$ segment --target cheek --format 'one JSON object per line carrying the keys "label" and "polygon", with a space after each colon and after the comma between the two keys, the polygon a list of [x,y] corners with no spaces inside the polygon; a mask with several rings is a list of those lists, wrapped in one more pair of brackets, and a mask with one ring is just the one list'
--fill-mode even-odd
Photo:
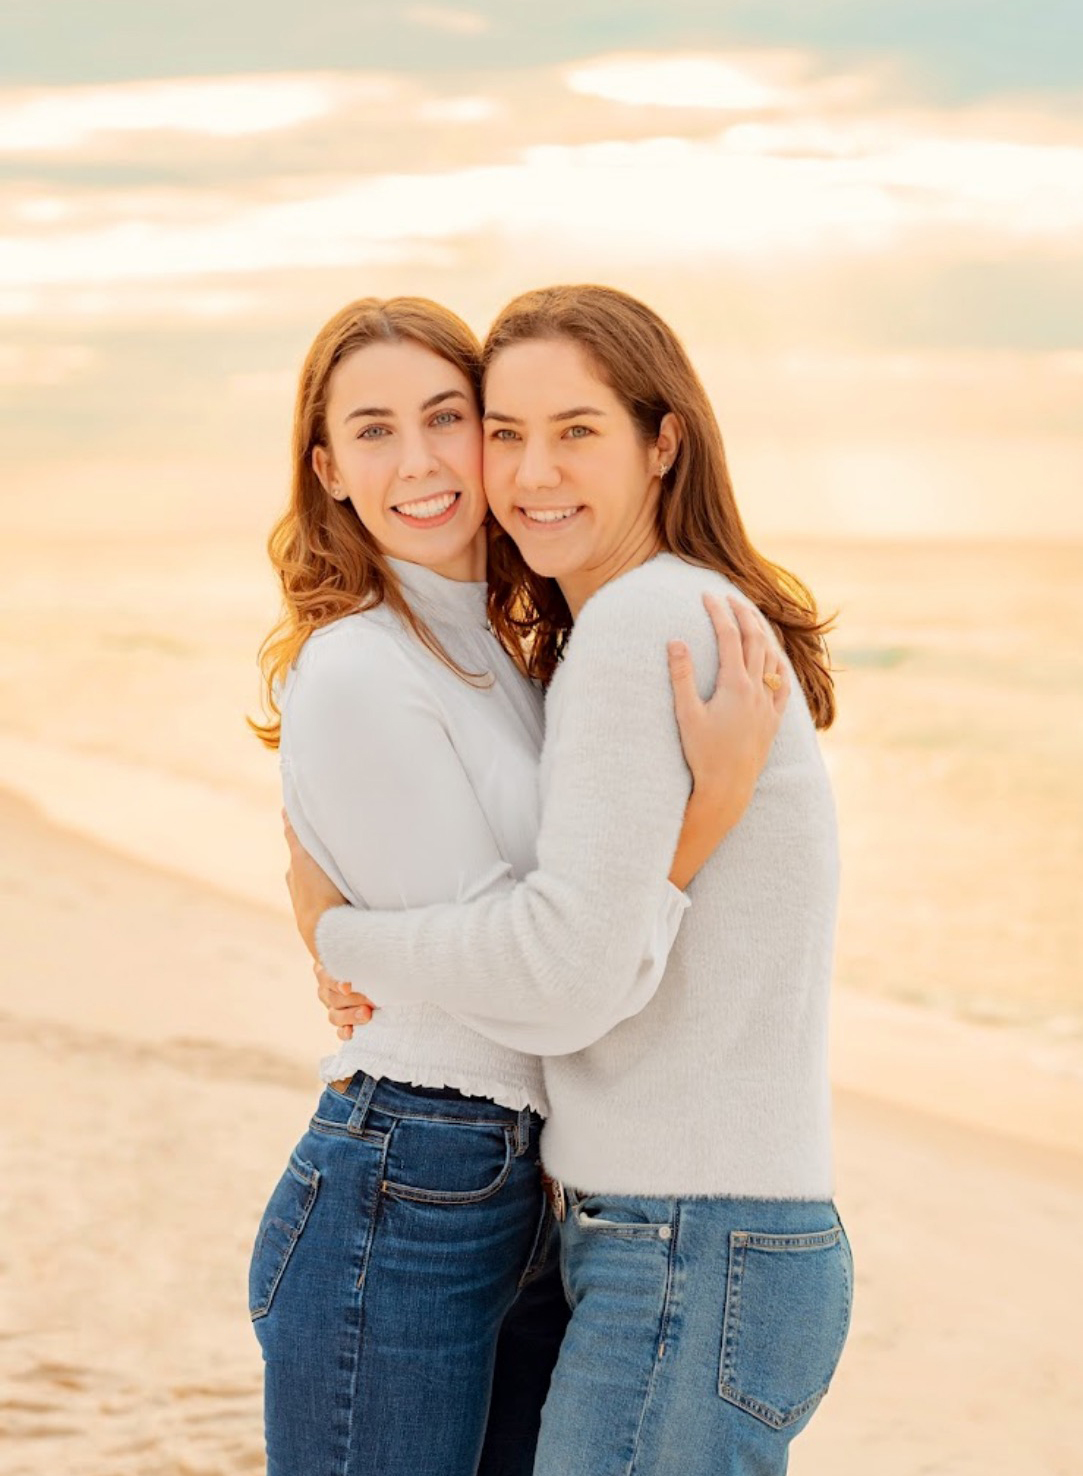
{"label": "cheek", "polygon": [[371,454],[354,456],[348,465],[343,466],[343,479],[348,488],[351,501],[361,521],[371,528],[381,517],[385,499],[384,494],[388,481],[386,470],[381,465],[382,457]]}
{"label": "cheek", "polygon": [[469,481],[475,486],[480,486],[482,479],[482,439],[476,429],[469,429],[460,434],[449,447],[445,459],[461,477]]}
{"label": "cheek", "polygon": [[484,490],[493,513],[501,521],[511,513],[515,486],[513,461],[506,449],[487,444],[484,451],[483,466]]}
{"label": "cheek", "polygon": [[614,523],[625,523],[636,520],[646,512],[650,486],[649,468],[642,456],[630,452],[614,460],[605,468],[599,468],[599,509],[603,517]]}

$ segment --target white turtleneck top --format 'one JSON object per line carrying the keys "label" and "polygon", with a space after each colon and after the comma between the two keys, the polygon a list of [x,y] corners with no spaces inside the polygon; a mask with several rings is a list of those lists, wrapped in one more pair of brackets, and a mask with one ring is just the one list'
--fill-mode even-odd
{"label": "white turtleneck top", "polygon": [[[280,759],[285,808],[300,840],[354,906],[371,909],[408,909],[498,895],[535,868],[539,812],[538,767],[543,735],[542,693],[522,676],[487,626],[485,583],[454,582],[418,565],[389,560],[407,600],[450,656],[468,672],[492,674],[488,687],[471,686],[434,656],[385,605],[344,617],[309,637],[283,687]],[[348,1077],[358,1070],[419,1086],[451,1087],[514,1107],[548,1110],[537,1052],[564,1053],[585,1043],[581,1021],[556,1017],[544,1032],[509,1021],[503,1031],[486,1015],[486,1035],[473,1030],[470,1010],[444,1011],[436,988],[427,1000],[388,1004],[320,1065],[324,1081]],[[630,977],[614,992],[620,1003],[609,1024],[642,1008],[654,993],[688,901],[659,868],[653,913]]]}

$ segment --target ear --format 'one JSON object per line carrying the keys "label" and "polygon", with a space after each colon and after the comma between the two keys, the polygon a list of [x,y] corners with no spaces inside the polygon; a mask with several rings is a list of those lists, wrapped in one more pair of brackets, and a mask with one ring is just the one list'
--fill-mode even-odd
{"label": "ear", "polygon": [[662,476],[672,468],[680,448],[682,437],[682,428],[678,417],[672,412],[667,412],[661,422],[655,446],[655,473]]}
{"label": "ear", "polygon": [[321,445],[316,445],[312,450],[311,461],[314,472],[327,493],[337,501],[346,501],[347,492],[338,485],[337,473],[329,451]]}

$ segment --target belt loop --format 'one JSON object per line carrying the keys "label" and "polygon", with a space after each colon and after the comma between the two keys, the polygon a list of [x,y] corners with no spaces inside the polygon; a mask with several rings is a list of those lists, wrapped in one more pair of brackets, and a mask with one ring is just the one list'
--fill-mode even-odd
{"label": "belt loop", "polygon": [[358,1095],[355,1101],[354,1109],[347,1123],[347,1132],[353,1135],[360,1135],[364,1128],[372,1098],[381,1078],[372,1076],[366,1073],[362,1073],[362,1079]]}
{"label": "belt loop", "polygon": [[520,1109],[518,1115],[516,1123],[516,1157],[522,1156],[527,1150],[530,1140],[532,1111],[528,1106]]}

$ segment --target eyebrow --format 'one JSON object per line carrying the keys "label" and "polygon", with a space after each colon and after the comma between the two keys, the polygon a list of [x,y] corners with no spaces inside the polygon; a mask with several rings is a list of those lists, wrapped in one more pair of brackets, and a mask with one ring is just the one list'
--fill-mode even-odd
{"label": "eyebrow", "polygon": [[[371,406],[354,408],[343,419],[344,424],[355,418],[371,417],[394,418],[395,411],[388,407]],[[464,400],[468,397],[461,390],[450,389],[429,397],[419,408],[422,413],[448,400],[457,398]]]}
{"label": "eyebrow", "polygon": [[[603,416],[607,413],[603,410],[589,406],[580,406],[561,412],[555,413],[548,418],[552,422],[559,422],[578,418],[586,415]],[[521,418],[508,415],[495,411],[486,410],[482,419],[514,424],[522,424]]]}

